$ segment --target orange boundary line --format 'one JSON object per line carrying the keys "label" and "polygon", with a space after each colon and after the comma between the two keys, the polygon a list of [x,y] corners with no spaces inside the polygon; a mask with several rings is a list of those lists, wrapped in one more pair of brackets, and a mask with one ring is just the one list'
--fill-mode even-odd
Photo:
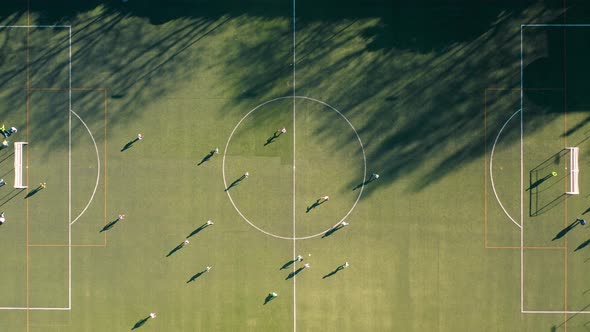
{"label": "orange boundary line", "polygon": [[[103,91],[105,120],[104,139],[104,179],[105,183],[104,188],[104,225],[108,224],[107,223],[107,178],[106,180],[107,172],[107,128],[108,96],[107,94],[108,88],[95,88],[80,87],[76,88],[72,88],[71,90],[78,91]],[[104,232],[104,244],[72,244],[71,247],[107,247],[107,232]],[[68,247],[68,244],[30,244],[27,242],[27,247]],[[38,88],[30,88],[31,91],[66,91],[70,88],[55,88],[47,87],[49,88],[40,87]]]}

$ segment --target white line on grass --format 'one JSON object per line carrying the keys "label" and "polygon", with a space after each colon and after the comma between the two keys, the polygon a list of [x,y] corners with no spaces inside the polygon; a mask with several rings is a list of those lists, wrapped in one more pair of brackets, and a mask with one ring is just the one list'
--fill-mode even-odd
{"label": "white line on grass", "polygon": [[68,307],[72,307],[72,234],[71,230],[72,226],[72,154],[72,80],[72,29],[70,26],[69,31],[69,106],[68,110],[69,124],[69,149],[68,158],[69,162],[68,171],[68,188],[69,194],[68,203],[69,207],[68,212],[68,252],[68,268],[69,272],[68,281]]}
{"label": "white line on grass", "polygon": [[78,114],[71,110],[71,111],[81,122],[88,132],[91,138],[94,145],[97,161],[97,173],[95,186],[92,194],[88,202],[85,207],[75,219],[69,225],[73,225],[86,211],[92,202],[96,193],[99,184],[100,178],[100,170],[101,172],[100,163],[100,158],[98,149],[97,144],[93,135],[86,123],[82,119]]}
{"label": "white line on grass", "polygon": [[490,155],[489,169],[492,188],[497,201],[500,206],[504,212],[508,217],[517,227],[522,228],[507,211],[498,196],[495,186],[493,175],[493,159],[496,146],[499,139],[503,131],[507,124],[511,121],[514,116],[520,112],[520,109],[510,116],[510,117],[504,124],[499,131],[494,141]]}
{"label": "white line on grass", "polygon": [[[296,104],[296,33],[296,0],[293,0],[293,56],[293,100],[292,98],[293,106],[293,129],[292,127],[293,135],[293,260],[295,260],[296,254],[296,243],[297,239],[296,228]],[[293,279],[293,331],[296,332],[296,324],[297,320],[296,309],[296,275]],[[293,264],[293,274],[296,270],[296,264]]]}
{"label": "white line on grass", "polygon": [[67,25],[0,25],[0,28],[67,28],[71,29],[71,26]]}
{"label": "white line on grass", "polygon": [[69,302],[68,308],[31,308],[9,307],[0,307],[0,310],[70,310],[72,299],[72,265],[71,261],[72,253],[71,228],[72,219],[71,214],[71,202],[72,198],[71,187],[71,115],[73,111],[71,110],[72,102],[72,29],[71,25],[0,25],[0,28],[64,28],[69,29],[69,106],[69,142],[68,165],[68,186],[69,196],[68,203],[69,207],[68,226],[68,267],[69,271],[68,282],[68,304]]}
{"label": "white line on grass", "polygon": [[590,25],[590,24],[522,24],[521,27],[589,27]]}
{"label": "white line on grass", "polygon": [[520,280],[521,286],[520,292],[521,312],[524,311],[524,248],[524,202],[523,204],[524,196],[524,184],[523,180],[524,176],[524,168],[523,161],[524,163],[523,152],[524,147],[523,130],[523,116],[524,112],[523,99],[523,89],[524,85],[523,78],[523,27],[521,24],[520,35],[520,110],[520,166],[521,170],[520,187],[520,226],[521,224],[520,233]]}
{"label": "white line on grass", "polygon": [[42,311],[40,310],[47,311],[68,311],[72,309],[69,307],[65,308],[59,307],[54,308],[50,307],[36,307],[32,308],[22,307],[0,307],[0,310],[35,310]]}
{"label": "white line on grass", "polygon": [[520,312],[522,313],[529,314],[590,314],[590,311],[545,311],[537,310],[524,310]]}
{"label": "white line on grass", "polygon": [[[312,235],[300,237],[296,237],[297,240],[309,239],[323,235],[335,226],[339,224],[347,218],[353,211],[360,200],[364,189],[367,171],[366,155],[363,143],[356,129],[348,119],[339,111],[334,107],[322,101],[310,97],[302,96],[295,96],[295,99],[301,99],[308,100],[319,103],[331,109],[342,117],[348,124],[356,135],[363,157],[363,175],[362,184],[360,188],[359,193],[353,205],[344,217],[343,217],[331,227],[324,231]],[[279,100],[288,99],[293,99],[293,96],[284,96],[269,100],[255,107],[240,119],[230,134],[226,143],[222,159],[222,173],[224,188],[227,188],[228,184],[227,178],[225,173],[226,165],[226,159],[229,146],[233,136],[242,122],[252,113],[258,109],[268,104]],[[237,206],[232,197],[228,189],[226,193],[232,205],[236,211],[248,224],[264,234],[280,239],[293,240],[293,237],[289,236],[283,236],[271,233],[257,226],[244,215]]]}
{"label": "white line on grass", "polygon": [[521,302],[521,313],[528,314],[590,314],[590,311],[540,311],[524,310],[524,190],[524,157],[523,159],[524,152],[524,118],[524,79],[523,68],[524,64],[523,39],[523,27],[590,27],[590,24],[521,24],[520,35],[520,109],[521,113],[520,120],[520,148],[521,170],[521,221],[520,252],[521,288],[520,292]]}

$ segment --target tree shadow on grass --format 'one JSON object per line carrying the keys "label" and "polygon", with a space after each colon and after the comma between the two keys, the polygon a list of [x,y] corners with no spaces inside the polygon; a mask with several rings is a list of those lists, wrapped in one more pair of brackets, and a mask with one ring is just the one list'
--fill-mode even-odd
{"label": "tree shadow on grass", "polygon": [[[512,27],[515,21],[550,21],[536,12],[548,13],[555,9],[553,3],[533,1],[497,1],[484,6],[473,0],[424,1],[374,0],[343,5],[341,1],[325,0],[320,3],[306,2],[297,5],[298,12],[306,13],[297,18],[306,36],[297,47],[307,51],[305,63],[322,69],[321,79],[309,80],[302,88],[308,91],[324,87],[321,80],[332,82],[351,73],[350,63],[358,61],[359,79],[326,94],[326,99],[337,100],[351,119],[363,111],[371,115],[359,130],[364,140],[376,143],[367,150],[367,158],[392,175],[387,181],[392,182],[427,165],[421,180],[410,188],[418,191],[461,168],[456,166],[480,158],[484,152],[481,142],[482,119],[474,116],[472,110],[481,107],[481,98],[473,98],[473,91],[482,91],[488,84],[482,77],[494,76],[494,84],[515,87],[515,75],[498,72],[499,65],[511,72],[510,52],[517,46],[518,34]],[[194,73],[187,70],[187,62],[199,69],[201,57],[186,57],[187,51],[206,36],[214,38],[224,20],[247,17],[254,22],[289,20],[293,12],[288,2],[252,1],[238,5],[233,0],[201,1],[132,0],[128,2],[99,0],[77,1],[32,1],[30,8],[31,14],[40,24],[75,23],[74,38],[78,40],[73,59],[85,86],[108,86],[118,98],[118,107],[131,111],[109,113],[110,120],[124,122],[149,104],[176,89],[178,84],[191,80]],[[250,102],[246,96],[260,96],[290,74],[285,62],[267,66],[265,73],[259,73],[262,55],[270,55],[277,44],[263,41],[242,46],[235,42],[235,53],[230,53],[211,65],[223,64],[229,74],[227,95],[238,100],[234,106]],[[7,0],[0,9],[0,16],[5,24],[22,18],[27,9],[23,1]],[[35,119],[50,133],[63,124],[51,120],[48,114],[47,119]],[[56,146],[66,147],[58,134],[48,140],[48,154]],[[135,54],[116,49],[122,42],[138,50]],[[340,57],[330,57],[332,49],[351,49]],[[17,104],[18,91],[14,88],[6,104]],[[157,79],[166,72],[173,78],[173,85]],[[53,55],[65,49],[50,46],[47,55]],[[99,73],[114,73],[104,85]],[[55,71],[65,68],[60,66],[47,71],[47,78],[55,77]],[[576,3],[569,6],[568,12],[582,12]],[[402,54],[409,59],[400,63],[392,55]],[[431,115],[442,108],[454,111],[436,116]],[[92,123],[102,116],[97,113],[85,121]],[[44,59],[32,58],[32,65],[42,65]],[[501,116],[493,115],[488,124],[498,123]],[[1,80],[15,75],[12,71],[0,76]],[[128,19],[147,23],[126,25]],[[497,125],[489,125],[489,133],[498,130]],[[358,91],[367,91],[367,96],[359,95]],[[83,103],[77,102],[78,107],[88,107]],[[91,63],[101,63],[101,67],[94,67]],[[120,25],[129,33],[121,33]],[[396,75],[382,75],[393,71]],[[230,107],[242,111],[243,107]],[[369,98],[376,102],[367,104]]]}

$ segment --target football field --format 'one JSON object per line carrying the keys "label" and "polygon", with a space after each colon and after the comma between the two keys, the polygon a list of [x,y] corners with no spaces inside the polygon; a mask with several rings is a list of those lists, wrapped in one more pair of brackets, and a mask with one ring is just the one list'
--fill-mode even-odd
{"label": "football field", "polygon": [[0,227],[0,332],[149,331],[441,331],[590,331],[590,288],[585,278],[590,270],[589,192],[590,152],[590,97],[586,88],[590,70],[590,6],[581,0],[478,1],[190,0],[97,0],[83,1],[5,0],[0,8],[0,122],[5,146],[0,151],[0,209],[6,220]]}

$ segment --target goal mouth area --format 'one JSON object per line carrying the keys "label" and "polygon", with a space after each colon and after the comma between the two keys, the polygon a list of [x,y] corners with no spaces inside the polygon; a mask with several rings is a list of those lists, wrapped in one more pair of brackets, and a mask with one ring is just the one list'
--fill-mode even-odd
{"label": "goal mouth area", "polygon": [[29,142],[14,142],[14,169],[15,173],[14,188],[20,189],[24,189],[28,188],[28,185],[23,183],[23,154],[24,148]]}
{"label": "goal mouth area", "polygon": [[569,190],[565,192],[568,195],[579,195],[579,185],[578,181],[579,175],[579,165],[578,161],[579,155],[579,147],[568,147],[565,149],[570,151],[569,156],[570,154],[569,163]]}

